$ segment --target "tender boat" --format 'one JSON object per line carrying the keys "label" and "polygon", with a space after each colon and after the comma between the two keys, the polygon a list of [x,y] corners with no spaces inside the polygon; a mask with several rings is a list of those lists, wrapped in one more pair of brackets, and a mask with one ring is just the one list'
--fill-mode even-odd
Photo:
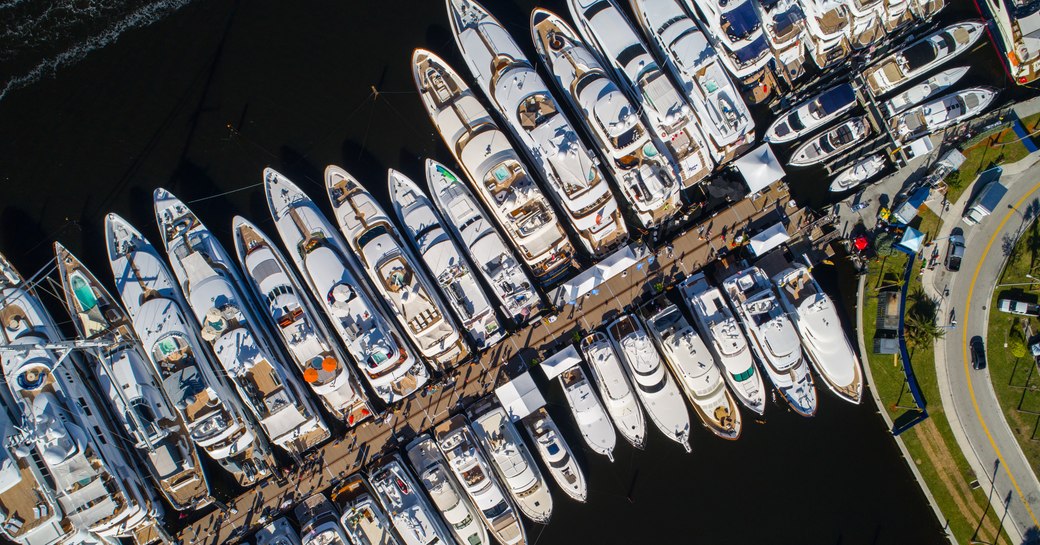
{"label": "tender boat", "polygon": [[541,9],[534,9],[531,22],[536,49],[573,109],[578,111],[588,133],[593,135],[606,160],[604,164],[620,188],[622,194],[642,226],[648,229],[668,221],[678,213],[681,207],[680,186],[676,174],[678,166],[667,152],[663,154],[653,139],[654,133],[640,118],[639,111],[613,82],[595,55],[567,24],[555,14]]}
{"label": "tender boat", "polygon": [[841,192],[849,190],[856,187],[877,175],[883,170],[886,164],[886,160],[884,154],[879,153],[864,158],[857,161],[847,168],[837,174],[833,179],[829,187],[829,191],[834,192]]}
{"label": "tender boat", "polygon": [[170,504],[177,510],[199,509],[211,503],[210,488],[191,438],[188,427],[164,394],[160,382],[131,326],[129,317],[96,278],[71,252],[56,242],[55,253],[66,305],[80,339],[105,343],[88,360],[101,392],[108,403],[115,422],[121,426],[123,435],[133,444],[149,475]]}
{"label": "tender boat", "polygon": [[696,324],[704,338],[710,341],[709,346],[713,352],[727,382],[731,390],[745,407],[760,415],[765,411],[765,389],[762,377],[756,368],[753,356],[746,339],[735,317],[718,289],[710,285],[703,272],[699,272],[685,279],[679,286],[685,303],[694,316]]}
{"label": "tender boat", "polygon": [[397,171],[391,170],[389,188],[394,210],[409,240],[413,242],[420,257],[437,283],[442,293],[454,311],[462,327],[479,350],[483,350],[502,340],[505,330],[495,314],[493,307],[456,244],[442,227],[441,219],[426,196],[413,181]]}
{"label": "tender boat", "polygon": [[616,444],[616,433],[601,402],[594,391],[581,366],[581,357],[573,345],[568,345],[565,349],[542,361],[539,366],[549,379],[557,378],[564,391],[565,398],[580,432],[586,444],[596,453],[607,456],[613,462],[613,450]]}
{"label": "tender boat", "polygon": [[255,535],[256,545],[302,545],[301,539],[296,531],[285,517],[281,517],[262,527]]}
{"label": "tender boat", "polygon": [[446,461],[432,438],[426,434],[422,434],[410,443],[407,448],[408,459],[418,475],[419,480],[446,522],[458,545],[490,545],[487,529],[482,522],[480,510],[473,505],[461,486],[452,475]]}
{"label": "tender boat", "polygon": [[819,163],[836,157],[855,146],[863,143],[872,131],[871,127],[867,122],[865,117],[858,117],[847,121],[808,141],[797,148],[788,162],[789,166],[807,166]]}
{"label": "tender boat", "polygon": [[809,369],[803,357],[797,331],[779,303],[764,273],[757,266],[737,272],[723,282],[723,288],[732,304],[737,310],[754,350],[774,385],[795,412],[803,416],[813,416],[817,408],[817,395]]}
{"label": "tender boat", "polygon": [[322,401],[327,410],[349,426],[353,426],[372,416],[372,411],[366,401],[362,390],[346,366],[347,359],[318,316],[304,289],[281,253],[271,240],[255,226],[243,218],[236,216],[233,220],[233,230],[238,261],[249,281],[254,296],[265,303],[263,310],[270,326],[277,331],[303,379]]}
{"label": "tender boat", "polygon": [[154,193],[155,214],[173,271],[201,330],[201,337],[209,343],[236,390],[273,443],[284,449],[293,457],[302,457],[303,453],[327,440],[331,436],[318,411],[295,378],[282,363],[280,353],[276,353],[246,294],[245,285],[231,259],[219,242],[186,205],[166,190],[159,188]]}
{"label": "tender boat", "polygon": [[[354,474],[347,477],[333,488],[330,496],[341,512],[340,524],[349,537],[348,543],[355,545],[402,545],[394,533],[388,515],[377,502],[368,485],[360,474]],[[314,545],[325,545],[319,542]]]}
{"label": "tender boat", "polygon": [[771,72],[770,64],[775,58],[762,29],[762,24],[752,4],[754,0],[684,0],[687,9],[696,18],[729,72],[745,85],[752,85],[763,79]]}
{"label": "tender boat", "polygon": [[425,545],[450,544],[452,538],[420,489],[398,454],[393,454],[375,463],[369,470],[369,480],[376,494],[405,545]]}
{"label": "tender boat", "polygon": [[726,387],[724,379],[705,343],[688,322],[676,305],[671,304],[655,312],[647,307],[646,324],[655,343],[705,427],[714,434],[725,439],[734,440],[740,437],[742,422],[737,403]]}
{"label": "tender boat", "polygon": [[7,390],[2,400],[18,419],[17,434],[6,436],[15,455],[30,465],[30,470],[47,481],[47,501],[43,502],[48,512],[57,505],[76,535],[65,542],[115,542],[121,537],[129,538],[162,518],[161,502],[139,476],[133,463],[124,456],[125,444],[118,433],[108,425],[111,420],[96,402],[83,374],[86,368],[79,356],[69,348],[48,348],[63,340],[60,330],[31,285],[27,283],[4,257],[0,255],[0,315],[2,322],[0,361]]}
{"label": "tender boat", "polygon": [[523,165],[508,139],[456,72],[442,60],[429,51],[418,49],[413,54],[413,74],[422,99],[431,118],[449,148],[469,179],[473,189],[515,247],[538,281],[544,286],[552,286],[574,270],[573,255],[574,249],[560,225],[550,204]]}
{"label": "tender boat", "polygon": [[518,327],[526,323],[538,313],[541,307],[541,300],[531,281],[512,251],[506,245],[470,191],[454,173],[439,163],[428,159],[426,163],[427,177],[432,197],[448,228],[468,251],[470,257],[476,268],[481,274],[506,315]]}
{"label": "tender boat", "polygon": [[847,57],[852,50],[848,40],[851,17],[847,4],[841,0],[800,0],[805,16],[808,40],[806,46],[815,64],[821,71],[836,65]]}
{"label": "tender boat", "polygon": [[956,83],[968,72],[969,66],[963,66],[945,70],[934,75],[887,100],[879,106],[884,115],[891,116],[896,115],[932,97]]}
{"label": "tender boat", "polygon": [[684,10],[679,0],[654,1],[634,0],[631,4],[637,21],[667,68],[678,81],[687,100],[692,105],[714,161],[721,165],[743,153],[755,142],[754,122],[743,99],[723,67],[719,56],[709,43],[708,39]]}
{"label": "tender boat", "polygon": [[578,30],[589,44],[594,44],[614,70],[618,78],[634,98],[657,136],[668,146],[671,156],[678,160],[680,177],[684,186],[690,186],[702,180],[711,173],[714,164],[697,120],[684,95],[658,66],[641,38],[613,0],[569,0],[568,4],[572,19],[576,21]]}
{"label": "tender boat", "polygon": [[833,393],[851,403],[858,404],[862,398],[863,378],[859,362],[846,334],[833,303],[804,265],[796,264],[773,278],[783,306],[793,321],[801,337],[805,351],[817,372]]}
{"label": "tender boat", "polygon": [[[336,230],[316,205],[299,187],[273,170],[265,170],[265,188],[269,207],[282,241],[318,303],[360,370],[362,375],[380,399],[389,404],[409,396],[429,380],[429,372],[418,358],[406,347],[404,338],[394,323],[382,314],[372,293],[359,281],[360,277],[349,258],[351,252]],[[331,396],[348,399],[345,368],[342,374],[337,370],[323,373],[321,369],[315,383],[329,386]]]}
{"label": "tender boat", "polygon": [[890,125],[898,140],[907,142],[945,128],[978,115],[987,108],[999,92],[997,89],[989,87],[975,87],[948,94],[913,108],[889,120]]}
{"label": "tender boat", "polygon": [[385,212],[366,189],[347,172],[336,166],[328,166],[325,175],[326,185],[336,219],[347,242],[369,279],[391,310],[403,329],[425,359],[441,369],[449,369],[469,358],[469,350],[458,327],[454,322],[430,279]]}
{"label": "tender boat", "polygon": [[826,90],[814,97],[794,107],[789,111],[779,116],[765,132],[763,139],[773,144],[789,142],[803,137],[828,124],[856,106],[857,100],[855,92],[851,84],[843,83]]}
{"label": "tender boat", "polygon": [[547,485],[531,454],[520,438],[513,424],[509,419],[504,409],[493,398],[488,397],[468,409],[475,436],[490,458],[492,465],[522,513],[532,521],[544,524],[550,520],[553,506],[552,497]]}
{"label": "tender boat", "polygon": [[270,474],[274,461],[266,441],[253,427],[240,400],[224,379],[225,375],[211,352],[199,339],[194,319],[188,317],[189,310],[175,280],[154,246],[137,230],[116,214],[108,214],[105,227],[108,255],[117,290],[153,368],[160,378],[164,391],[186,424],[196,445],[233,475],[240,486],[251,486]]}
{"label": "tender boat", "polygon": [[984,33],[985,25],[978,21],[966,21],[953,24],[927,36],[894,53],[883,58],[866,69],[864,73],[864,78],[870,90],[877,96],[882,95],[950,60],[969,49]]}
{"label": "tender boat", "polygon": [[763,23],[763,31],[776,57],[774,69],[778,74],[782,72],[788,81],[793,81],[804,75],[807,49],[806,45],[812,44],[813,40],[808,34],[805,14],[799,0],[762,0],[752,3]]}
{"label": "tender boat", "polygon": [[294,514],[301,527],[301,539],[302,545],[355,545],[346,535],[339,521],[337,512],[324,494],[319,492],[310,496],[295,508]]}
{"label": "tender boat", "polygon": [[643,327],[633,315],[625,314],[613,321],[608,328],[608,334],[616,349],[621,361],[629,375],[633,377],[638,395],[650,418],[664,435],[682,445],[687,452],[691,451],[689,440],[690,424],[688,413],[681,394],[672,377],[662,364],[660,356]]}
{"label": "tender boat", "polygon": [[535,450],[539,455],[556,483],[568,496],[577,501],[584,503],[587,499],[588,489],[586,478],[571,449],[564,439],[555,423],[544,407],[540,407],[522,420],[523,425],[535,444]]}
{"label": "tender boat", "polygon": [[456,415],[434,427],[435,440],[453,475],[477,509],[483,523],[498,542],[504,545],[521,545],[527,542],[524,528],[514,506],[504,491],[502,485],[497,479],[477,443],[464,416]]}
{"label": "tender boat", "polygon": [[642,449],[645,445],[646,428],[644,415],[622,363],[608,337],[600,332],[595,332],[582,339],[580,347],[590,368],[590,373],[608,412],[616,427],[623,437],[636,448]]}
{"label": "tender boat", "polygon": [[865,49],[878,42],[886,35],[882,23],[885,12],[884,0],[846,0],[845,4],[848,8],[850,13],[850,22],[848,39],[853,49],[860,50]]}

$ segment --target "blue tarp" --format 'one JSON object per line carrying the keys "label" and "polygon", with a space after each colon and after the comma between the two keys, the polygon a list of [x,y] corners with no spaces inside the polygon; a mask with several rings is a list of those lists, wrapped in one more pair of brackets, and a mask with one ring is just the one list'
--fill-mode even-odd
{"label": "blue tarp", "polygon": [[926,401],[917,382],[908,351],[904,335],[905,327],[906,301],[911,278],[917,267],[917,254],[910,254],[904,275],[900,298],[898,333],[900,355],[907,385],[915,404],[919,410],[918,415],[908,421],[901,424],[895,423],[892,431],[893,435],[898,435],[928,417],[926,409]]}

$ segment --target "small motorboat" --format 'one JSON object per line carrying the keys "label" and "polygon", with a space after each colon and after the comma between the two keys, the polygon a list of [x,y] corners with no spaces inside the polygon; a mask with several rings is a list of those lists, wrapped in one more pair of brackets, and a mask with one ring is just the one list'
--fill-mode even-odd
{"label": "small motorboat", "polygon": [[888,116],[896,115],[932,97],[951,86],[964,76],[970,67],[962,66],[942,71],[886,101],[881,106],[882,112]]}
{"label": "small motorboat", "polygon": [[788,162],[788,166],[807,166],[819,163],[837,156],[861,142],[871,133],[871,127],[866,121],[865,117],[856,117],[837,126],[800,146],[794,153]]}
{"label": "small motorboat", "polygon": [[987,87],[975,87],[951,93],[913,108],[889,120],[890,127],[900,142],[907,142],[945,128],[980,114],[993,100],[998,93],[998,89]]}
{"label": "small motorboat", "polygon": [[833,179],[829,189],[830,192],[843,192],[856,187],[880,173],[883,169],[886,163],[884,154],[878,153],[867,157],[855,162],[849,167],[838,173]]}

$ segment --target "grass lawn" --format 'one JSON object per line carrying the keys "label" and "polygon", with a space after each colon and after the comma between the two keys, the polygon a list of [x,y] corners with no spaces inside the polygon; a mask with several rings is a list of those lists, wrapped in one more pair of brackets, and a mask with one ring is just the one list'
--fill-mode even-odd
{"label": "grass lawn", "polygon": [[[1019,160],[1025,157],[1027,153],[1024,145],[1019,141],[1019,137],[1009,128],[994,130],[975,139],[975,143],[960,151],[965,155],[966,160],[959,170],[950,175],[945,181],[948,187],[947,198],[951,203],[955,203],[967,187],[979,173],[995,166]],[[1021,119],[1023,127],[1030,133],[1035,132],[1040,124],[1040,113]]]}

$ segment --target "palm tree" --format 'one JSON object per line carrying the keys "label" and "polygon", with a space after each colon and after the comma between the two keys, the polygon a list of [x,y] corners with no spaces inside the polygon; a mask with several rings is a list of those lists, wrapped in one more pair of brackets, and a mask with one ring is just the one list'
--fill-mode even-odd
{"label": "palm tree", "polygon": [[904,337],[908,345],[915,348],[923,348],[931,346],[938,340],[944,337],[946,331],[943,327],[938,325],[938,306],[936,301],[927,295],[921,287],[917,287],[909,295],[910,305],[906,312],[904,324]]}

